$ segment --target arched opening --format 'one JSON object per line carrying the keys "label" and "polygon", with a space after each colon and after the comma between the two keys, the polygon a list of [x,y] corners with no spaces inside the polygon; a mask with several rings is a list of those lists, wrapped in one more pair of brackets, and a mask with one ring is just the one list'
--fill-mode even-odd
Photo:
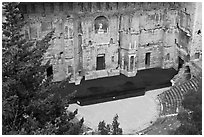
{"label": "arched opening", "polygon": [[113,38],[110,39],[110,44],[113,44]]}
{"label": "arched opening", "polygon": [[198,30],[197,34],[199,34],[197,35],[201,34],[201,30]]}
{"label": "arched opening", "polygon": [[100,34],[107,33],[108,29],[108,19],[104,16],[100,16],[96,18],[94,22],[95,32],[96,33]]}
{"label": "arched opening", "polygon": [[170,60],[170,54],[168,52],[166,55],[166,60]]}
{"label": "arched opening", "polygon": [[92,45],[92,41],[90,39],[88,43],[90,44],[88,45]]}

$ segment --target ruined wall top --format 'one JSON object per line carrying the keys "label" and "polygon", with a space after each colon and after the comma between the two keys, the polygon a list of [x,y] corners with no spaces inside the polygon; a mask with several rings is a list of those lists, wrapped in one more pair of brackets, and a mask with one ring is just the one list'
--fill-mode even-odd
{"label": "ruined wall top", "polygon": [[103,12],[121,12],[135,10],[140,10],[147,11],[155,9],[155,10],[160,9],[176,9],[180,8],[182,4],[178,2],[66,2],[68,3],[61,2],[57,2],[53,3],[49,2],[44,3],[22,2],[21,5],[21,9],[24,13],[25,14],[34,14],[38,13],[53,14],[58,14],[62,12],[65,13],[75,13],[81,15],[89,13],[90,14],[98,13]]}

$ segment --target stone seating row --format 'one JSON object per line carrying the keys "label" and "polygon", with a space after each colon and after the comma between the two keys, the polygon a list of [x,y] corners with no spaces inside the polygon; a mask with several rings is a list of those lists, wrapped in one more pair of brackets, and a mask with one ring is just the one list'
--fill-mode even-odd
{"label": "stone seating row", "polygon": [[193,90],[197,91],[199,84],[198,86],[200,79],[201,81],[201,77],[194,77],[189,80],[179,85],[174,86],[172,87],[168,90],[158,95],[157,97],[159,101],[162,106],[161,108],[160,115],[165,115],[178,113],[179,108],[182,106],[182,101],[184,98],[184,96],[188,91]]}

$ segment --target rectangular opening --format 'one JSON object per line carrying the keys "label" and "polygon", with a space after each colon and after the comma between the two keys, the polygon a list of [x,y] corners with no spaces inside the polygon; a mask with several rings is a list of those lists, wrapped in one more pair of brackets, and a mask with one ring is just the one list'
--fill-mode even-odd
{"label": "rectangular opening", "polygon": [[54,75],[53,74],[53,67],[51,66],[47,68],[47,77]]}
{"label": "rectangular opening", "polygon": [[200,53],[195,53],[195,59],[199,59],[200,57]]}
{"label": "rectangular opening", "polygon": [[103,54],[99,55],[97,57],[97,63],[96,70],[101,70],[105,69],[105,55]]}
{"label": "rectangular opening", "polygon": [[130,59],[130,71],[133,71],[134,69],[134,56],[131,56]]}
{"label": "rectangular opening", "polygon": [[146,53],[145,60],[145,64],[148,68],[150,65],[150,54],[152,53]]}
{"label": "rectangular opening", "polygon": [[73,69],[71,65],[68,65],[68,74],[72,74],[73,73]]}
{"label": "rectangular opening", "polygon": [[184,61],[183,59],[180,58],[182,57],[178,57],[178,70],[183,67]]}

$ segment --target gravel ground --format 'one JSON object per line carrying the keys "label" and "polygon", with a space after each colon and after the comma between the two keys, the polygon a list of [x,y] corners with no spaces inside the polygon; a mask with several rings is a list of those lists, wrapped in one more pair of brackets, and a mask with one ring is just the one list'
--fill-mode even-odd
{"label": "gravel ground", "polygon": [[155,101],[155,97],[157,94],[162,92],[168,89],[169,88],[162,88],[164,89],[159,89],[146,92],[147,93],[143,96],[129,98],[107,102],[91,105],[81,106],[77,104],[71,104],[69,108],[70,111],[75,111],[73,110],[78,109],[78,112],[77,117],[79,118],[84,117],[85,121],[85,125],[86,125],[96,130],[99,122],[103,120],[107,123],[111,124],[113,118],[117,113],[119,117],[118,122],[119,120],[120,126],[123,130],[123,134],[132,134],[147,127],[158,118],[158,115],[157,104]]}

